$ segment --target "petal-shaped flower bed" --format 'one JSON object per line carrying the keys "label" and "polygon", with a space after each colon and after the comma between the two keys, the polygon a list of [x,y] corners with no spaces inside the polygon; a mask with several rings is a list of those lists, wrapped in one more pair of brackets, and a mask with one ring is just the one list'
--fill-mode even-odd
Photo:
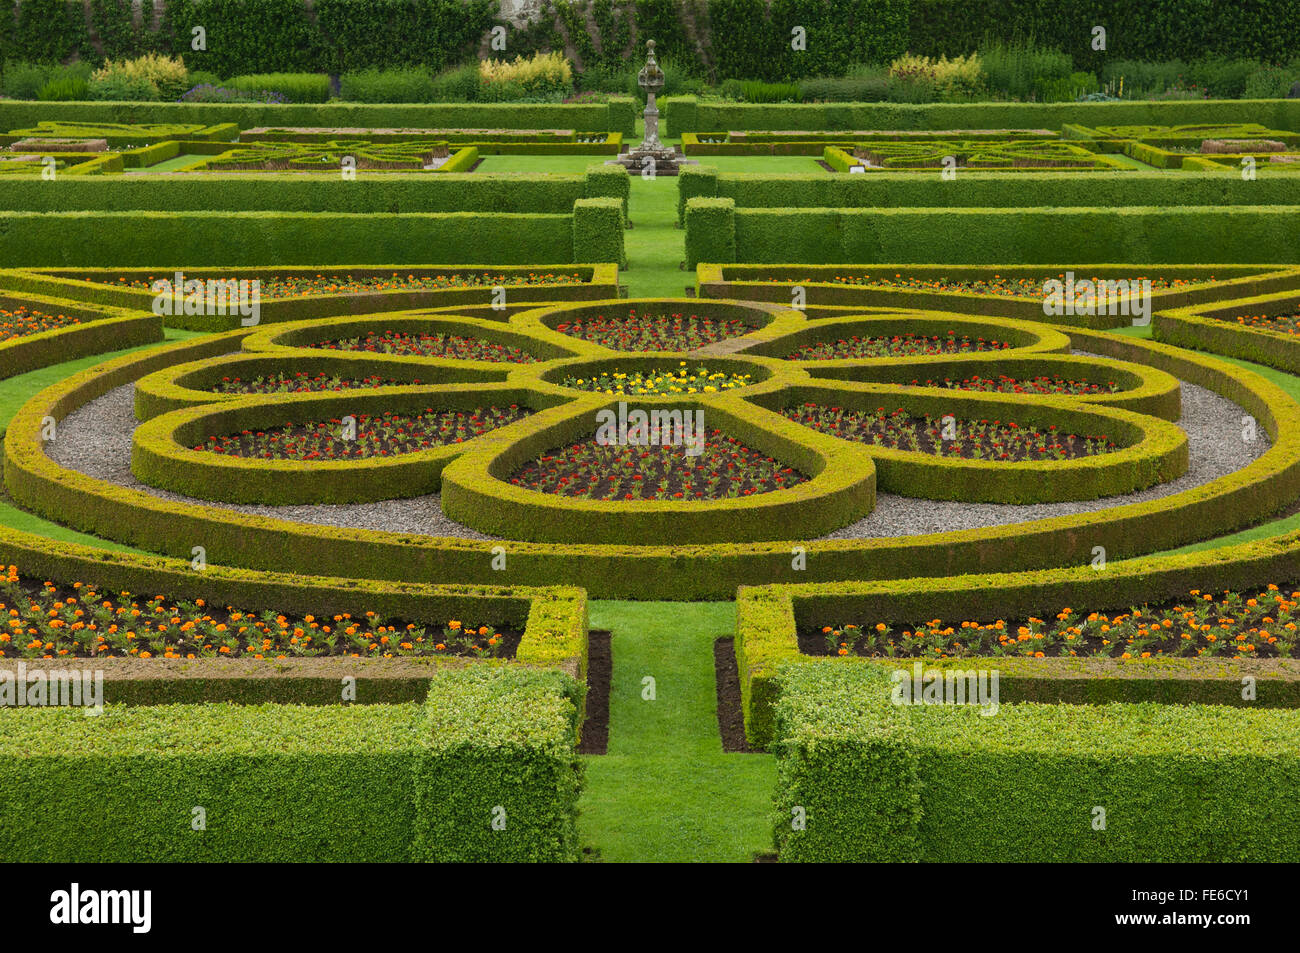
{"label": "petal-shaped flower bed", "polygon": [[1063,433],[1050,426],[1044,429],[1002,420],[949,418],[910,415],[906,410],[851,410],[806,402],[801,407],[785,409],[784,415],[818,431],[888,449],[978,460],[996,460],[1018,462],[1034,460],[1063,460],[1112,452],[1119,448],[1109,437]]}
{"label": "petal-shaped flower bed", "polygon": [[371,375],[361,378],[342,377],[321,372],[313,374],[302,371],[293,373],[284,372],[247,379],[225,376],[209,390],[214,393],[227,394],[261,394],[323,392],[413,384],[417,385],[421,383],[419,379],[403,381],[378,375]]}
{"label": "petal-shaped flower bed", "polygon": [[571,374],[559,380],[563,386],[606,394],[645,396],[689,395],[721,392],[747,386],[754,383],[754,375],[712,370],[701,364],[691,365],[682,360],[676,368],[622,371],[615,368],[598,371],[582,376]]}
{"label": "petal-shaped flower bed", "polygon": [[53,330],[81,323],[79,318],[61,314],[53,315],[23,307],[19,307],[12,310],[0,309],[0,342],[11,339]]}
{"label": "petal-shaped flower bed", "polygon": [[0,657],[38,659],[71,658],[164,658],[171,659],[236,658],[276,659],[338,656],[369,658],[448,655],[482,657],[513,657],[523,634],[517,629],[467,625],[460,620],[449,620],[441,629],[399,620],[385,620],[373,611],[357,617],[348,612],[330,616],[258,614],[230,606],[207,606],[203,600],[169,602],[162,596],[147,598],[90,584],[58,585],[23,579],[12,571],[0,579],[0,612],[8,618],[7,629],[0,631]]}
{"label": "petal-shaped flower bed", "polygon": [[891,357],[907,357],[971,353],[1011,349],[1010,342],[973,337],[951,330],[941,335],[903,334],[875,337],[853,335],[849,337],[801,345],[788,355],[788,359],[804,361],[860,359]]}
{"label": "petal-shaped flower bed", "polygon": [[239,432],[223,436],[214,436],[193,448],[238,457],[293,460],[344,460],[394,456],[463,442],[528,416],[530,412],[516,405],[502,408],[492,407],[470,411],[426,409],[423,413],[411,414],[388,412],[373,415],[359,414],[354,417],[355,434],[339,418],[286,425],[276,429]]}
{"label": "petal-shaped flower bed", "polygon": [[[995,275],[988,278],[962,279],[947,277],[914,276],[895,273],[891,275],[849,274],[811,278],[799,283],[827,282],[840,285],[877,287],[897,291],[960,293],[1009,297],[1042,298],[1044,283],[1049,280],[1065,281],[1067,277],[1065,271],[1053,274],[1009,276]],[[1215,277],[1173,278],[1156,276],[1148,278],[1153,292],[1165,291],[1216,282]],[[1086,280],[1092,281],[1097,288],[1107,279],[1080,272],[1074,272],[1073,279],[1076,285]],[[784,283],[790,279],[776,279]]]}
{"label": "petal-shaped flower bed", "polygon": [[716,342],[750,333],[757,327],[738,317],[713,316],[680,310],[650,310],[633,307],[625,313],[616,313],[611,309],[606,313],[574,316],[555,325],[556,331],[615,350],[628,351],[690,351]]}
{"label": "petal-shaped flower bed", "polygon": [[976,374],[965,378],[913,379],[909,386],[931,387],[982,392],[1046,395],[1088,396],[1118,393],[1122,388],[1118,383],[1111,381],[1100,383],[1073,379],[1064,377],[1043,375],[1031,378],[1017,378],[1005,375],[986,377]]}
{"label": "petal-shaped flower bed", "polygon": [[383,331],[373,330],[359,336],[322,341],[308,346],[316,349],[361,352],[383,355],[411,356],[504,363],[534,363],[537,359],[529,353],[517,347],[451,333],[426,333],[390,330]]}
{"label": "petal-shaped flower bed", "polygon": [[732,499],[787,488],[806,482],[809,477],[715,428],[704,433],[703,447],[606,445],[593,438],[550,451],[517,471],[509,480],[511,484],[545,493],[586,499],[616,501],[679,500],[687,501]]}

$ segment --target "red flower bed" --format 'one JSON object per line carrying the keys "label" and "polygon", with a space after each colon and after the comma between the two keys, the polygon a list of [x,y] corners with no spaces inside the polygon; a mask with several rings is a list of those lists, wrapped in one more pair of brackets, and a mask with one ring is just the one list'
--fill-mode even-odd
{"label": "red flower bed", "polygon": [[900,409],[888,414],[883,407],[873,411],[856,411],[808,403],[800,407],[783,410],[784,416],[822,432],[884,448],[965,458],[1016,462],[1032,460],[1068,459],[1113,451],[1117,446],[1106,437],[1063,434],[1050,426],[1046,431],[998,420],[965,420],[953,418],[948,428],[949,439],[945,439],[944,417],[913,416]]}
{"label": "red flower bed", "polygon": [[999,350],[1013,347],[1010,343],[957,334],[954,330],[944,335],[929,336],[910,334],[902,334],[889,337],[865,337],[853,336],[845,339],[801,345],[787,359],[803,361],[857,359],[967,353]]}
{"label": "red flower bed", "polygon": [[697,456],[688,456],[683,446],[601,445],[592,439],[554,450],[521,468],[509,479],[512,484],[545,493],[576,498],[618,501],[668,500],[692,501],[737,498],[780,489],[808,481],[807,476],[715,429],[706,433],[703,452]]}
{"label": "red flower bed", "polygon": [[346,438],[344,422],[340,418],[290,425],[266,431],[247,431],[209,439],[207,444],[193,447],[197,451],[209,451],[233,456],[268,459],[323,460],[361,459],[399,455],[466,441],[496,428],[524,418],[531,412],[512,404],[509,408],[490,407],[473,411],[436,411],[431,408],[420,414],[401,414],[389,412],[379,415],[355,415],[355,438]]}
{"label": "red flower bed", "polygon": [[314,348],[406,356],[415,356],[506,363],[534,363],[537,358],[518,348],[453,334],[437,333],[433,334],[387,331],[383,332],[370,332],[360,337],[324,341],[310,346]]}
{"label": "red flower bed", "polygon": [[754,330],[754,326],[740,319],[721,319],[691,314],[639,314],[632,308],[626,317],[598,315],[588,318],[579,318],[557,325],[556,331],[616,350],[629,351],[688,351],[722,340],[747,334]]}
{"label": "red flower bed", "polygon": [[946,378],[939,380],[930,379],[923,381],[915,379],[911,381],[911,386],[936,387],[971,391],[1044,395],[1086,395],[1116,393],[1121,389],[1113,382],[1102,384],[1080,381],[1061,377],[1041,376],[1028,379],[1016,379],[1002,374],[990,379],[975,375],[961,380]]}
{"label": "red flower bed", "polygon": [[[581,283],[585,280],[576,274],[532,273],[525,275],[460,274],[416,275],[395,272],[390,275],[355,277],[350,273],[307,276],[279,276],[260,279],[259,292],[262,298],[287,298],[317,295],[402,291],[443,290],[481,287],[516,286],[539,286],[569,283]],[[156,279],[151,276],[146,280],[119,278],[119,283],[125,286],[150,289]]]}

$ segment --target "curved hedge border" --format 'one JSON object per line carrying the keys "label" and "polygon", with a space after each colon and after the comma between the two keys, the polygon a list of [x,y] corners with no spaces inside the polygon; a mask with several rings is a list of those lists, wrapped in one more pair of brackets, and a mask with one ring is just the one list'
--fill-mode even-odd
{"label": "curved hedge border", "polygon": [[[1045,323],[1106,329],[1131,324],[1131,317],[1123,315],[1092,315],[1056,316],[1044,314],[1042,300],[956,292],[901,290],[815,280],[869,270],[880,274],[899,273],[907,276],[957,280],[982,280],[998,275],[1003,277],[1061,275],[1073,270],[1078,278],[1110,275],[1113,279],[1158,276],[1174,279],[1190,278],[1195,287],[1152,292],[1152,309],[1183,307],[1238,296],[1300,288],[1300,268],[1269,265],[1129,265],[1125,264],[965,265],[890,264],[868,265],[742,265],[702,263],[697,266],[697,295],[702,298],[735,298],[789,303],[794,286],[804,287],[807,306],[874,306],[955,310],[967,314],[984,314]],[[1195,280],[1226,275],[1228,280],[1213,283]]]}
{"label": "curved hedge border", "polygon": [[[495,543],[304,525],[201,506],[177,504],[77,474],[55,465],[40,449],[40,420],[48,414],[58,419],[106,391],[163,367],[230,350],[229,342],[187,342],[144,355],[126,356],[65,380],[35,396],[13,419],[5,445],[5,483],[15,500],[41,514],[104,538],[188,558],[195,541],[207,546],[210,560],[262,568],[375,578],[415,578],[475,582],[489,577],[494,547],[508,556],[499,578],[505,583],[524,584],[578,580],[602,597],[671,598],[725,598],[737,585],[791,580],[890,579],[961,574],[973,566],[1009,572],[1088,564],[1095,544],[1104,543],[1113,562],[1225,534],[1268,517],[1300,495],[1300,408],[1281,390],[1251,371],[1164,345],[1072,329],[1075,346],[1104,355],[1156,366],[1240,403],[1275,443],[1258,460],[1232,475],[1185,492],[1106,511],[1006,526],[897,539],[811,540],[742,544],[626,546]],[[803,552],[807,565],[797,577],[791,559]],[[538,312],[518,316],[521,328]],[[593,345],[592,356],[610,356]]]}
{"label": "curved hedge border", "polygon": [[1156,312],[1153,317],[1153,336],[1158,340],[1186,348],[1209,351],[1269,366],[1300,375],[1300,336],[1239,325],[1234,320],[1239,315],[1257,310],[1283,310],[1289,308],[1300,314],[1300,293],[1291,291],[1241,298],[1228,305],[1220,304]]}
{"label": "curved hedge border", "polygon": [[[155,295],[147,289],[122,287],[117,279],[146,280],[155,277],[173,279],[178,269],[189,279],[212,278],[257,280],[298,275],[309,277],[333,271],[358,277],[390,276],[395,273],[420,275],[477,274],[526,276],[539,271],[559,271],[581,275],[587,280],[573,283],[504,286],[508,307],[528,303],[539,304],[552,301],[615,298],[619,293],[617,263],[595,264],[484,267],[459,265],[438,266],[389,264],[357,267],[321,266],[274,268],[240,268],[237,274],[205,267],[170,269],[37,269],[0,271],[0,286],[117,307],[151,310]],[[492,286],[426,291],[386,291],[350,294],[335,294],[263,299],[259,306],[259,320],[263,324],[403,310],[457,306],[476,307],[494,303]],[[168,315],[167,326],[206,331],[226,331],[239,324],[239,316]]]}
{"label": "curved hedge border", "polygon": [[[130,348],[163,340],[164,333],[161,319],[151,313],[132,313],[116,308],[91,308],[63,300],[28,294],[13,294],[0,290],[0,309],[20,308],[77,317],[81,323],[0,341],[0,379],[92,355]],[[6,284],[0,279],[0,289]]]}

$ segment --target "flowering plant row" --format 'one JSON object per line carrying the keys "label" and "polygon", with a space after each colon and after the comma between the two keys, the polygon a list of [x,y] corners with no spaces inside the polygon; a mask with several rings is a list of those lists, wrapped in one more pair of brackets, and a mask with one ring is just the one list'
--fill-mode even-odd
{"label": "flowering plant row", "polygon": [[110,592],[92,583],[77,582],[61,587],[48,581],[38,584],[21,578],[15,565],[0,580],[0,610],[6,620],[0,635],[0,657],[38,659],[119,657],[188,659],[230,657],[269,659],[333,656],[374,657],[457,655],[501,658],[513,653],[522,634],[484,625],[470,626],[454,619],[439,628],[402,621],[387,621],[371,611],[358,618],[349,613],[292,617],[271,611],[252,613],[229,606],[217,609],[198,599],[191,602],[166,599],[162,594],[146,600],[129,592]]}
{"label": "flowering plant row", "polygon": [[358,337],[323,341],[309,346],[320,349],[364,352],[380,354],[480,361],[499,363],[534,363],[537,358],[519,348],[455,334],[441,333],[432,334],[397,331],[373,332]]}
{"label": "flowering plant row", "polygon": [[1294,314],[1264,315],[1245,315],[1237,316],[1235,320],[1241,326],[1256,330],[1262,330],[1291,335],[1300,335],[1300,313]]}
{"label": "flowering plant row", "polygon": [[287,425],[271,430],[245,431],[235,434],[209,437],[207,443],[193,447],[197,451],[209,451],[230,456],[270,459],[319,460],[360,459],[398,455],[463,442],[528,416],[531,412],[514,404],[506,408],[491,407],[472,411],[436,411],[429,407],[421,414],[384,413],[377,415],[355,415],[355,434],[338,418]]}
{"label": "flowering plant row", "polygon": [[831,341],[824,341],[801,345],[787,357],[791,360],[812,361],[922,356],[990,351],[1012,348],[1010,343],[958,334],[949,330],[946,335],[897,334],[889,337],[857,336]]}
{"label": "flowering plant row", "polygon": [[1040,395],[1069,395],[1074,396],[1107,394],[1119,392],[1120,386],[1112,381],[1104,384],[1082,381],[1056,376],[1042,375],[1031,378],[1019,379],[1004,375],[987,378],[976,375],[967,378],[956,380],[950,378],[924,380],[914,379],[909,383],[914,386],[972,391]]}
{"label": "flowering plant row", "polygon": [[912,416],[902,408],[889,413],[882,407],[872,411],[849,410],[806,402],[801,407],[784,409],[784,416],[824,433],[889,449],[981,460],[1012,461],[1068,459],[1109,452],[1118,448],[1105,436],[1083,436],[1059,433],[1053,425],[1044,430],[996,420],[968,420],[951,417]]}
{"label": "flowering plant row", "polygon": [[0,341],[3,341],[56,329],[80,323],[80,319],[62,314],[52,315],[22,307],[11,310],[0,308]]}
{"label": "flowering plant row", "polygon": [[678,313],[662,314],[639,313],[632,308],[626,317],[598,315],[594,317],[579,317],[556,325],[556,331],[616,350],[629,351],[688,351],[722,340],[750,333],[755,327],[740,319],[726,319]]}
{"label": "flowering plant row", "polygon": [[676,370],[628,373],[609,371],[590,377],[579,378],[570,376],[563,379],[564,386],[609,394],[632,395],[657,395],[713,393],[748,386],[752,381],[752,375],[711,372],[703,364],[691,371],[684,360]]}
{"label": "flowering plant row", "polygon": [[[388,291],[430,291],[485,287],[514,286],[540,286],[583,282],[581,275],[551,272],[519,274],[444,274],[418,275],[395,272],[390,275],[356,276],[349,273],[319,273],[313,276],[285,275],[260,279],[259,292],[264,299],[339,294],[370,293]],[[156,279],[151,275],[146,279],[119,278],[119,283],[130,287],[151,289]]]}
{"label": "flowering plant row", "polygon": [[1144,606],[1114,615],[1063,608],[1051,621],[1031,617],[1019,626],[1002,620],[989,624],[967,621],[955,626],[936,619],[897,631],[890,624],[828,626],[800,637],[805,652],[844,656],[944,658],[969,656],[1076,657],[1106,657],[1124,659],[1166,657],[1292,658],[1296,650],[1300,591],[1271,584],[1263,591],[1250,596],[1225,590],[1220,596],[1191,589],[1189,600],[1154,608]]}
{"label": "flowering plant row", "polygon": [[214,386],[209,388],[212,392],[238,394],[264,394],[335,391],[400,385],[406,383],[417,385],[421,382],[417,379],[405,383],[373,374],[363,378],[347,378],[321,373],[296,372],[292,374],[283,373],[261,376],[248,380],[237,377],[224,377]]}
{"label": "flowering plant row", "polygon": [[[1044,284],[1049,280],[1066,281],[1067,275],[1063,272],[1057,275],[1003,277],[997,274],[988,279],[956,279],[944,277],[905,276],[896,272],[893,276],[868,274],[834,276],[828,280],[835,284],[878,287],[888,290],[989,295],[1004,297],[1043,298]],[[1149,280],[1152,292],[1165,291],[1189,286],[1193,284],[1215,283],[1217,278],[1176,279],[1142,276],[1137,281]],[[1103,278],[1094,277],[1089,279],[1096,290],[1106,288]],[[825,277],[807,279],[799,284],[805,284],[828,281]],[[771,279],[780,284],[790,284],[789,278]],[[1077,284],[1084,279],[1076,274],[1074,279]]]}

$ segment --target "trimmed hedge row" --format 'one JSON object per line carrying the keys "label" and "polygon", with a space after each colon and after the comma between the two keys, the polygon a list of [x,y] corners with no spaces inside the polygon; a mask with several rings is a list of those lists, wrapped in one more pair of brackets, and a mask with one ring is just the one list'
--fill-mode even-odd
{"label": "trimmed hedge row", "polygon": [[713,130],[947,130],[967,128],[990,129],[1059,129],[1067,123],[1093,127],[1119,125],[1183,125],[1195,123],[1239,124],[1244,116],[1255,122],[1284,130],[1300,130],[1300,100],[1211,100],[1092,103],[936,103],[919,105],[888,103],[749,104],[699,100],[695,96],[668,97],[660,101],[667,137],[677,137],[687,132],[707,132]]}
{"label": "trimmed hedge row", "polygon": [[[207,278],[261,280],[284,276],[312,277],[333,270],[356,277],[387,277],[394,274],[419,275],[450,275],[469,274],[524,278],[538,271],[560,271],[577,276],[575,282],[543,285],[505,284],[508,309],[487,313],[505,319],[514,303],[612,298],[618,296],[617,263],[598,264],[478,267],[457,265],[439,267],[393,264],[340,269],[336,266],[265,268],[242,268],[238,276],[204,267],[178,269],[188,278]],[[262,299],[259,308],[260,323],[268,324],[334,316],[457,306],[472,308],[492,303],[495,293],[491,286],[440,290],[394,291],[318,295]],[[163,269],[75,269],[0,270],[0,286],[117,307],[151,309],[155,295],[151,290],[124,286],[120,279],[149,281],[155,277],[175,277]],[[167,326],[206,331],[224,331],[239,323],[238,315],[166,315]]]}
{"label": "trimmed hedge row", "polygon": [[[1076,348],[1158,367],[1238,402],[1275,442],[1259,459],[1232,475],[1174,495],[1094,513],[977,530],[923,535],[903,539],[799,540],[772,543],[631,546],[510,542],[501,582],[518,585],[578,580],[603,597],[722,598],[738,585],[792,580],[792,550],[802,549],[807,562],[799,578],[816,583],[840,579],[902,579],[960,574],[975,565],[1009,573],[1072,565],[1087,566],[1097,542],[1105,543],[1111,563],[1225,534],[1270,516],[1300,495],[1300,411],[1282,390],[1250,371],[1164,345],[1072,329]],[[59,468],[40,450],[40,421],[47,414],[59,419],[95,397],[159,368],[230,350],[228,342],[181,343],[148,355],[130,355],[68,379],[35,396],[13,419],[5,445],[5,483],[13,498],[37,513],[104,538],[188,559],[195,539],[207,547],[209,560],[262,568],[383,579],[430,579],[477,582],[492,563],[494,542],[406,535],[298,524],[195,505],[181,505]],[[1217,551],[1229,562],[1222,573],[1229,586],[1253,585],[1266,555],[1280,559],[1297,552],[1284,541],[1261,541],[1250,562],[1231,564],[1233,549]]]}
{"label": "trimmed hedge row", "polygon": [[734,199],[737,208],[980,208],[1164,206],[1300,206],[1300,176],[1266,176],[1247,182],[1241,176],[1199,172],[1176,176],[1136,171],[1122,175],[1050,172],[1033,173],[960,171],[952,182],[913,174],[872,173],[840,176],[792,174],[784,175],[719,173],[713,166],[685,167],[679,175],[679,220],[689,197],[704,196]]}
{"label": "trimmed hedge row", "polygon": [[0,102],[0,127],[6,130],[32,126],[43,121],[122,123],[180,123],[212,125],[232,123],[243,129],[268,127],[389,128],[429,128],[572,129],[579,132],[618,132],[627,137],[635,136],[635,119],[639,109],[632,97],[612,97],[609,103],[581,104],[465,103],[420,104],[373,104],[351,103],[307,104],[209,104],[153,102],[34,102],[11,100]]}
{"label": "trimmed hedge row", "polygon": [[[1300,808],[1280,794],[1300,783],[1300,712],[1219,707],[1114,704],[1102,706],[1014,704],[1000,706],[996,717],[984,717],[971,705],[892,705],[890,677],[878,666],[840,666],[833,661],[796,667],[783,678],[783,696],[777,706],[778,760],[775,836],[782,861],[951,861],[990,856],[1018,862],[1278,861],[1300,858]],[[1241,811],[1243,801],[1271,805],[1266,812]],[[1105,809],[1105,827],[1093,829],[1097,806]],[[794,816],[806,818],[804,826],[790,823]]]}
{"label": "trimmed hedge row", "polygon": [[[68,325],[48,331],[14,337],[0,342],[0,379],[92,355],[131,348],[164,340],[162,319],[151,313],[133,313],[122,310],[89,308],[63,300],[26,294],[14,295],[0,289],[0,309],[22,308],[78,318],[82,323]],[[0,288],[6,284],[0,278]]]}
{"label": "trimmed hedge row", "polygon": [[[215,705],[109,706],[96,718],[74,709],[21,708],[0,712],[6,728],[0,741],[0,808],[11,820],[0,833],[0,850],[15,861],[136,862],[157,859],[236,862],[361,861],[578,861],[576,819],[581,770],[574,752],[580,687],[561,673],[472,667],[435,672],[423,704],[316,707]],[[205,824],[195,830],[199,807]]]}
{"label": "trimmed hedge row", "polygon": [[[182,263],[212,266],[251,266],[274,260],[286,265],[333,264],[380,260],[401,264],[453,262],[498,265],[554,262],[557,256],[578,253],[587,261],[622,261],[623,216],[617,200],[579,199],[570,215],[453,213],[203,212],[0,212],[0,259],[13,266],[173,267]],[[617,214],[600,213],[612,200]]]}
{"label": "trimmed hedge row", "polygon": [[897,290],[838,282],[833,279],[874,272],[887,280],[896,276],[956,281],[1022,277],[1041,278],[1076,271],[1076,278],[1126,275],[1189,281],[1192,286],[1152,291],[1152,308],[1176,308],[1233,297],[1300,288],[1300,268],[1263,265],[1169,265],[1101,263],[1089,265],[1068,264],[972,266],[887,263],[868,267],[857,265],[722,265],[701,263],[697,268],[697,295],[702,298],[735,298],[781,302],[791,302],[793,286],[802,286],[809,312],[820,313],[819,309],[873,306],[947,310],[1098,329],[1110,328],[1132,323],[1131,315],[1100,313],[1055,316],[1044,314],[1042,299],[943,291]]}
{"label": "trimmed hedge row", "polygon": [[1153,316],[1152,332],[1156,340],[1191,349],[1208,351],[1277,368],[1295,374],[1300,374],[1300,336],[1251,327],[1236,323],[1236,317],[1264,311],[1276,314],[1282,311],[1300,312],[1300,295],[1293,291],[1240,298],[1227,307],[1219,304],[1156,312]]}
{"label": "trimmed hedge row", "polygon": [[1300,259],[1300,234],[1294,227],[1300,206],[1063,208],[910,208],[856,209],[736,208],[733,200],[691,198],[685,207],[687,266],[694,269],[701,261],[762,263],[805,262],[936,262],[962,264],[1045,263],[1067,259],[1083,263],[1132,260],[1159,263],[1235,260],[1292,263]]}

